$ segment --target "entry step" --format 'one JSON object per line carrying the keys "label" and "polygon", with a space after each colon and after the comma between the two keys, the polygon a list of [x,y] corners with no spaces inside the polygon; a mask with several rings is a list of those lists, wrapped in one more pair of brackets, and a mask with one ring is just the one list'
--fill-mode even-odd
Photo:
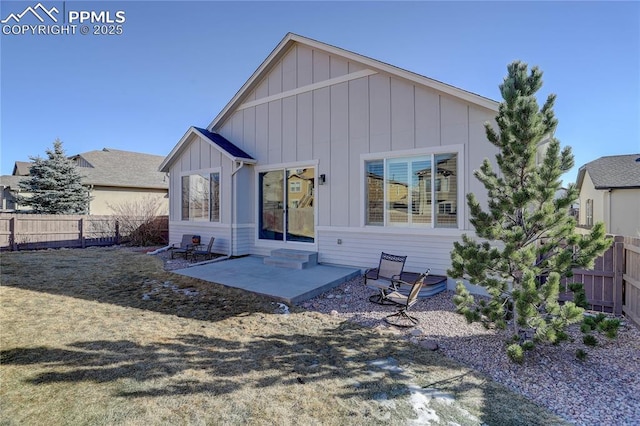
{"label": "entry step", "polygon": [[280,267],[294,269],[305,269],[317,265],[318,254],[317,252],[289,249],[277,249],[272,251],[270,257],[264,258],[264,264]]}

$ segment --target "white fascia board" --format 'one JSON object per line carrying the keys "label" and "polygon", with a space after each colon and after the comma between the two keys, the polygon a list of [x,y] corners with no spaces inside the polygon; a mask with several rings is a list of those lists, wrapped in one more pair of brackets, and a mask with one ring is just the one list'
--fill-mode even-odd
{"label": "white fascia board", "polygon": [[208,131],[213,131],[218,122],[222,120],[237,102],[244,96],[248,89],[263,73],[266,69],[272,65],[276,58],[282,55],[290,46],[286,49],[284,47],[291,43],[294,38],[294,33],[288,33],[283,39],[261,64],[234,96],[207,127]]}
{"label": "white fascia board", "polygon": [[495,101],[450,85],[438,81],[368,57],[317,41],[294,35],[293,39],[314,48],[358,62],[392,75],[395,75],[418,84],[429,87],[452,96],[497,112],[499,103]]}
{"label": "white fascia board", "polygon": [[176,157],[180,151],[182,151],[183,147],[186,143],[189,137],[195,130],[192,125],[185,133],[169,154],[165,158],[160,165],[158,169],[161,172],[165,172],[165,173],[169,172],[169,167],[173,161],[174,157]]}
{"label": "white fascia board", "polygon": [[238,158],[233,156],[213,142],[199,131],[195,127],[191,126],[176,145],[159,166],[158,170],[165,173],[169,172],[169,169],[174,160],[184,149],[191,135],[195,135],[206,141],[212,146],[232,161],[244,162],[246,164],[255,164],[256,160],[244,158]]}

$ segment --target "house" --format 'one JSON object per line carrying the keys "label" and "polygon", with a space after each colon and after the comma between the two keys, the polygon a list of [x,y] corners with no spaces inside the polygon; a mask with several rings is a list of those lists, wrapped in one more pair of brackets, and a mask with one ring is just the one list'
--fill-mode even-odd
{"label": "house", "polygon": [[207,127],[190,127],[159,167],[170,175],[170,203],[169,222],[171,243],[179,242],[183,234],[199,234],[205,239],[216,236],[216,249],[233,255],[269,255],[273,249],[286,248],[316,251],[321,263],[367,267],[377,264],[381,251],[408,255],[406,270],[420,271],[430,266],[432,273],[444,274],[449,267],[452,244],[466,232],[473,232],[464,196],[472,191],[486,204],[486,189],[471,175],[486,157],[493,161],[498,149],[487,141],[483,123],[493,121],[499,108],[496,101],[337,47],[289,32]]}
{"label": "house", "polygon": [[[166,215],[168,211],[168,178],[165,173],[159,172],[158,167],[165,157],[155,155],[104,148],[104,149],[82,153],[69,157],[75,162],[82,177],[82,184],[86,186],[92,197],[89,208],[89,214],[96,215],[111,215],[115,213],[112,206],[121,206],[129,203],[146,202],[151,198],[158,200],[160,207],[159,214]],[[12,176],[0,176],[0,187],[2,188],[1,211],[8,212],[29,210],[16,204],[15,195],[20,191],[19,182],[29,175],[31,163],[16,161]]]}
{"label": "house", "polygon": [[579,225],[587,228],[598,222],[604,222],[607,233],[626,236],[640,236],[640,153],[636,154],[607,156],[599,158],[580,167],[577,176],[577,187],[579,191]]}

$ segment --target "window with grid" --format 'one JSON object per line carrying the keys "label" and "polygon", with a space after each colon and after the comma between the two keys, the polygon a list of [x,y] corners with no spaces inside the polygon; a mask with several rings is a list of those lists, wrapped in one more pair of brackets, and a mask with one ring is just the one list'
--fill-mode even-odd
{"label": "window with grid", "polygon": [[593,226],[593,199],[587,199],[585,205],[586,225],[589,226]]}
{"label": "window with grid", "polygon": [[443,154],[432,154],[398,158],[384,158],[365,161],[365,221],[366,225],[387,226],[414,226],[448,228],[456,228],[458,224],[458,184],[457,179],[458,153],[445,153]]}
{"label": "window with grid", "polygon": [[220,222],[220,196],[219,173],[214,172],[212,173],[200,173],[183,175],[181,180],[182,200],[182,221],[201,221]]}

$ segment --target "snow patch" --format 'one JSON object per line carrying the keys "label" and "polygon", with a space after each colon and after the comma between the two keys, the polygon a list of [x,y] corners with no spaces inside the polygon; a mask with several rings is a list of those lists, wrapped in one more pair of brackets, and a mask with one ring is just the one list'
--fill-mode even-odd
{"label": "snow patch", "polygon": [[199,292],[193,288],[181,288],[174,284],[169,281],[167,281],[161,284],[156,281],[152,281],[145,283],[152,286],[150,291],[142,295],[142,300],[149,301],[153,295],[159,293],[163,288],[168,289],[175,293],[182,294],[189,297],[194,297],[200,294]]}
{"label": "snow patch", "polygon": [[290,313],[289,307],[286,304],[278,302],[277,305],[278,305],[279,313],[286,315],[289,315]]}

